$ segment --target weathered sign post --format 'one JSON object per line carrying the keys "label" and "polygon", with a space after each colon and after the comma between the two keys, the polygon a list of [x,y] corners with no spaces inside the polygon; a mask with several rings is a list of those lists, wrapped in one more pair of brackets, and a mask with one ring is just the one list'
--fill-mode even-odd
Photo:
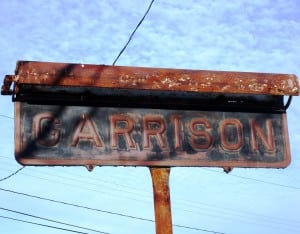
{"label": "weathered sign post", "polygon": [[130,67],[19,61],[14,75],[6,75],[2,89],[2,95],[12,95],[15,103],[15,159],[23,165],[84,165],[90,170],[99,165],[149,166],[153,184],[156,227],[156,233],[172,233],[169,181],[170,166],[192,166],[223,167],[225,171],[230,171],[232,167],[244,167],[285,168],[290,162],[290,154],[286,112],[283,96],[299,95],[299,86],[296,76],[285,74],[207,71],[153,68]]}

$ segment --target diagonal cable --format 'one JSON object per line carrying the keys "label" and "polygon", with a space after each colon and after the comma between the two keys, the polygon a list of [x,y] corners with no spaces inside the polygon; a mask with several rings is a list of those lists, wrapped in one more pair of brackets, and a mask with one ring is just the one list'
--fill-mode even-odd
{"label": "diagonal cable", "polygon": [[34,225],[36,225],[50,228],[55,229],[71,232],[76,233],[84,234],[88,234],[89,233],[77,231],[69,229],[62,228],[54,226],[43,224],[35,222],[28,221],[15,218],[4,216],[0,215],[0,218],[8,219],[10,220],[26,223]]}
{"label": "diagonal cable", "polygon": [[115,64],[119,58],[125,50],[129,44],[137,30],[140,26],[149,12],[151,8],[153,3],[154,3],[154,0],[152,0],[149,5],[144,15],[137,25],[134,30],[131,34],[127,42],[120,52],[119,53],[117,57],[115,59],[113,63],[114,66]]}
{"label": "diagonal cable", "polygon": [[1,182],[10,178],[15,175],[19,172],[25,168],[25,166],[22,167],[18,169],[18,170],[7,176],[1,179],[0,178],[0,182]]}
{"label": "diagonal cable", "polygon": [[58,224],[60,224],[77,228],[83,229],[89,231],[105,234],[109,234],[109,233],[85,227],[79,226],[80,225],[75,225],[63,222],[51,219],[45,218],[38,216],[27,213],[14,210],[5,208],[4,207],[0,207],[1,210],[4,210],[9,212],[16,213],[22,215],[27,216],[38,219],[46,221],[51,222]]}
{"label": "diagonal cable", "polygon": [[[71,206],[78,208],[81,208],[89,210],[103,213],[120,216],[122,217],[134,219],[138,220],[151,222],[155,222],[154,220],[140,217],[129,215],[121,213],[114,212],[90,207],[77,204],[69,203],[70,202],[61,201],[43,197],[25,193],[15,191],[7,189],[1,188],[0,186],[0,190],[3,191],[12,193],[20,195],[38,199],[47,201],[60,204]],[[220,234],[225,234],[227,233],[209,230],[200,228],[187,226],[183,225],[173,224],[174,227],[184,228],[187,229],[194,230],[211,233]]]}
{"label": "diagonal cable", "polygon": [[9,119],[14,119],[14,118],[6,115],[0,114],[0,118],[1,117]]}

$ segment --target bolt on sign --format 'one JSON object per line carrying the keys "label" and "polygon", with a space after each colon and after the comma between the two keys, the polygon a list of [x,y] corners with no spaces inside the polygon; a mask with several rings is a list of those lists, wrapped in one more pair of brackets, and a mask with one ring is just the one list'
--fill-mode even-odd
{"label": "bolt on sign", "polygon": [[[207,71],[114,66],[33,62],[21,61],[17,63],[16,74],[6,76],[2,89],[2,94],[11,94],[15,103],[15,146],[16,160],[24,165],[89,165],[91,168],[96,165],[157,166],[163,167],[180,166],[248,167],[284,168],[290,163],[290,154],[286,112],[283,96],[299,95],[299,86],[296,76],[283,74]],[[14,88],[10,88],[13,82]]]}

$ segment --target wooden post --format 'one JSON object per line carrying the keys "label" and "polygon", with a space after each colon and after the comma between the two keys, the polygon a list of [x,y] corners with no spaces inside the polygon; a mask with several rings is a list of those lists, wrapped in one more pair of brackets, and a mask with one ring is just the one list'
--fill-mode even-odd
{"label": "wooden post", "polygon": [[149,167],[152,179],[153,191],[154,200],[155,218],[156,230],[156,234],[172,234],[172,224],[171,205],[170,200],[169,179],[170,169],[169,167],[163,168],[159,168]]}

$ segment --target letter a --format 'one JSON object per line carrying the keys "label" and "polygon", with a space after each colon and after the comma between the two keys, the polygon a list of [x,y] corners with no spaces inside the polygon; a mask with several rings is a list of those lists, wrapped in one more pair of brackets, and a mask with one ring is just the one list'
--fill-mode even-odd
{"label": "letter a", "polygon": [[77,146],[78,142],[81,140],[92,140],[97,147],[103,147],[103,143],[100,137],[95,128],[93,121],[85,114],[83,114],[79,123],[76,128],[74,135],[72,139],[71,146]]}

